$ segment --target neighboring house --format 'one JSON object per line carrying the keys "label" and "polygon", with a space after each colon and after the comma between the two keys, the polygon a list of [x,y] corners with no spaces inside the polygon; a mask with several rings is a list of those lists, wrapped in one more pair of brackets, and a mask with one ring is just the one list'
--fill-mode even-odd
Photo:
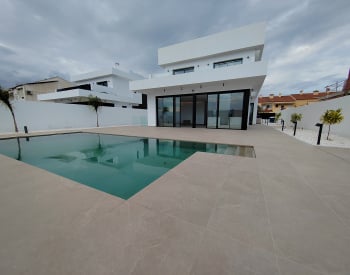
{"label": "neighboring house", "polygon": [[328,98],[332,98],[334,97],[343,94],[340,92],[327,91],[323,92],[315,91],[311,93],[305,93],[302,91],[300,91],[299,94],[294,94],[290,95],[292,96],[296,99],[295,103],[295,107],[297,107],[307,105],[310,103],[317,102],[321,100],[327,100]]}
{"label": "neighboring house", "polygon": [[342,90],[345,95],[348,95],[346,94],[350,93],[350,70],[349,68],[348,77],[344,82],[343,89],[344,90]]}
{"label": "neighboring house", "polygon": [[267,62],[262,61],[266,26],[263,22],[196,39],[158,49],[158,63],[166,72],[159,75],[150,75],[149,79],[130,81],[131,90],[148,94],[148,125],[153,126],[184,127],[198,127],[230,129],[247,129],[247,125],[255,123],[258,103],[258,94],[266,76],[267,70]]}
{"label": "neighboring house", "polygon": [[266,97],[260,96],[258,100],[259,106],[260,108],[259,113],[277,113],[289,107],[294,107],[295,105],[295,98],[290,95],[283,95],[279,94],[278,96],[274,96],[274,94],[270,94],[270,95]]}
{"label": "neighboring house", "polygon": [[66,88],[75,84],[69,82],[62,78],[58,77],[53,77],[35,82],[21,84],[9,89],[10,98],[14,100],[34,101],[38,101],[38,95],[45,93],[52,92],[58,89]]}
{"label": "neighboring house", "polygon": [[259,115],[263,118],[271,117],[278,113],[287,108],[294,107],[298,107],[309,104],[315,102],[322,101],[341,96],[344,93],[340,92],[327,91],[323,92],[315,91],[311,93],[305,93],[302,91],[300,91],[299,94],[283,95],[280,94],[276,96],[273,94],[264,97],[260,96],[258,101],[259,103]]}
{"label": "neighboring house", "polygon": [[131,71],[127,72],[120,69],[117,66],[107,70],[91,72],[70,77],[73,83],[74,81],[74,86],[68,88],[60,89],[53,93],[43,94],[39,96],[39,100],[73,104],[87,104],[89,96],[99,97],[105,106],[111,106],[128,108],[140,106],[146,108],[146,96],[136,92],[129,91],[129,81],[134,80],[143,79],[143,77]]}

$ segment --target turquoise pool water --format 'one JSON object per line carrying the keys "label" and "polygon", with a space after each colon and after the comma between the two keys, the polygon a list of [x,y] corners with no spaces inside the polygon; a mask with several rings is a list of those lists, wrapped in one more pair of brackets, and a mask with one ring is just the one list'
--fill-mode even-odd
{"label": "turquoise pool water", "polygon": [[199,143],[193,142],[136,137],[83,133],[75,133],[73,134],[62,134],[47,136],[24,138],[6,139],[0,140],[0,153],[81,183],[124,199],[129,198],[168,171],[197,151],[254,157],[254,151],[253,147],[227,145],[221,144]]}

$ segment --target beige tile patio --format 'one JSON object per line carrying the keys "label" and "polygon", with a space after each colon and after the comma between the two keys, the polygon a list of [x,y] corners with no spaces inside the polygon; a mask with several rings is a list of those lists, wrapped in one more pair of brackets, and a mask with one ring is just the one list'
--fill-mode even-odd
{"label": "beige tile patio", "polygon": [[347,274],[350,269],[348,258],[350,251],[350,235],[348,229],[342,224],[334,213],[301,179],[296,176],[283,177],[278,180],[263,175],[262,182],[271,222],[271,226],[276,247],[278,254],[286,258],[289,258],[303,265],[307,265],[312,269],[319,270],[327,274]]}
{"label": "beige tile patio", "polygon": [[248,247],[236,241],[215,232],[206,231],[203,238],[195,264],[192,269],[190,274],[210,275],[214,274],[218,274],[222,275],[227,274],[238,274],[271,275],[278,274],[277,264],[275,255],[265,251]]}
{"label": "beige tile patio", "polygon": [[324,275],[327,273],[323,273],[319,271],[311,269],[308,267],[289,260],[287,259],[282,258],[278,258],[278,262],[280,273],[282,275],[298,275],[302,274],[313,275]]}
{"label": "beige tile patio", "polygon": [[152,210],[167,214],[201,226],[206,226],[213,209],[214,209],[217,198],[216,193],[213,193],[211,188],[194,184],[189,177],[182,176],[175,173],[169,173],[153,183],[130,199],[131,201],[144,206]]}
{"label": "beige tile patio", "polygon": [[307,145],[267,127],[257,125],[246,131],[236,131],[201,129],[178,129],[147,127],[123,127],[94,129],[95,132],[224,143],[253,145],[256,152],[256,159],[233,156],[197,153],[126,201],[0,155],[0,244],[0,274],[7,274],[273,274],[349,274],[350,240],[349,222],[349,151],[331,149],[322,150],[314,146]]}

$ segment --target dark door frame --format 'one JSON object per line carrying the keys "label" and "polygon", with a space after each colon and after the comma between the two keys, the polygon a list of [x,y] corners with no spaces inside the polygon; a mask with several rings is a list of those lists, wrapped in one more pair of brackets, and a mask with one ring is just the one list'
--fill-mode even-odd
{"label": "dark door frame", "polygon": [[226,129],[235,130],[228,128],[219,128],[218,126],[219,112],[220,94],[231,93],[236,93],[243,92],[242,115],[241,130],[245,130],[247,129],[249,110],[249,105],[250,89],[245,89],[241,90],[220,91],[204,93],[188,94],[184,94],[161,96],[156,96],[156,123],[157,127],[171,127],[169,126],[159,126],[158,111],[158,98],[173,97],[173,123],[172,127],[176,127],[176,97],[180,97],[180,120],[179,127],[181,127],[181,96],[188,96],[186,97],[192,96],[192,128],[196,128],[196,111],[197,95],[206,95],[206,103],[204,111],[204,118],[205,128],[209,128],[207,126],[208,119],[207,121],[208,103],[208,96],[213,94],[217,95],[216,121],[216,127],[211,129]]}

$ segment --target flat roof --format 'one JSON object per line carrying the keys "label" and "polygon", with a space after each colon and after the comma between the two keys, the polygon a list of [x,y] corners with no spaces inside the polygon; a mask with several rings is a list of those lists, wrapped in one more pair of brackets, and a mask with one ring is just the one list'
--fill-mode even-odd
{"label": "flat roof", "polygon": [[109,69],[94,71],[90,72],[71,76],[71,81],[76,82],[82,81],[104,77],[113,75],[117,76],[131,80],[136,80],[144,78],[140,75],[136,73],[131,71],[127,72],[118,68],[111,68]]}
{"label": "flat roof", "polygon": [[173,63],[196,59],[209,56],[241,50],[246,49],[250,49],[263,50],[264,45],[266,24],[265,22],[261,22],[226,31],[203,37],[168,46],[164,47],[158,49],[158,65],[162,66]]}

